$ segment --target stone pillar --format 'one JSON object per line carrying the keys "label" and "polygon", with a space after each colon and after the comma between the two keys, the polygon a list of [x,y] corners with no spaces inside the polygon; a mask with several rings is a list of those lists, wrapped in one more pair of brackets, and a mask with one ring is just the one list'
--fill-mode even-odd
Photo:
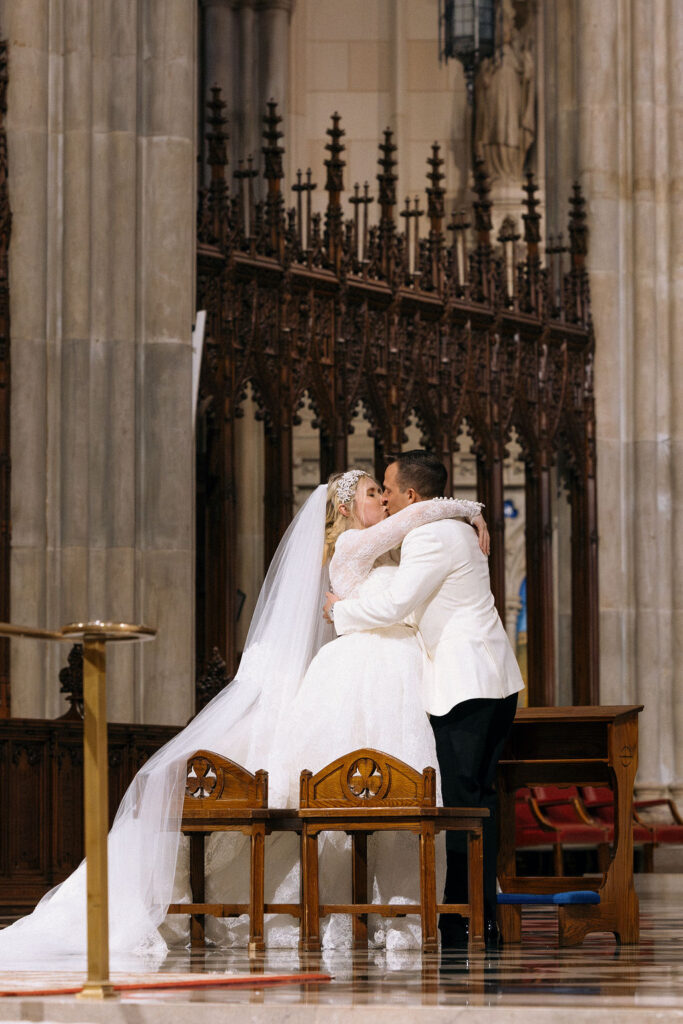
{"label": "stone pillar", "polygon": [[289,70],[289,23],[295,0],[257,0],[259,19],[260,57],[261,68],[260,83],[261,112],[265,113],[266,104],[271,99],[276,100],[281,114],[288,104]]}
{"label": "stone pillar", "polygon": [[682,285],[681,112],[680,49],[683,38],[683,7],[668,0],[559,1],[549,20],[554,22],[553,53],[547,55],[548,68],[555,68],[554,113],[553,150],[548,149],[549,201],[552,196],[554,224],[564,223],[569,172],[572,162],[587,195],[590,233],[588,267],[591,283],[596,340],[595,389],[596,398],[600,559],[601,701],[606,704],[641,702],[639,791],[657,795],[670,789],[680,798],[683,794],[683,701],[674,673],[683,642],[683,552],[682,493],[683,421],[676,397],[683,382],[681,328]]}
{"label": "stone pillar", "polygon": [[[193,315],[195,191],[195,12],[184,0],[129,0],[124,4],[85,5],[75,0],[6,0],[2,27],[9,40],[10,84],[7,125],[15,220],[11,264],[13,330],[12,437],[13,482],[12,619],[54,628],[68,621],[97,618],[146,623],[158,627],[158,640],[136,651],[123,647],[109,655],[109,714],[112,719],[183,723],[192,711],[193,673],[193,468],[190,337]],[[13,715],[53,716],[63,710],[57,675],[68,649],[16,643],[13,650]]]}
{"label": "stone pillar", "polygon": [[205,119],[206,105],[212,86],[220,86],[223,99],[227,104],[225,113],[229,121],[228,130],[230,137],[230,165],[234,170],[234,161],[240,143],[240,73],[242,69],[239,57],[241,50],[239,15],[239,0],[201,0],[202,13],[201,17],[203,64],[200,70],[199,95],[199,105],[200,149],[202,149],[205,130]]}
{"label": "stone pillar", "polygon": [[[252,75],[256,69],[256,79],[243,98],[245,122],[244,145],[243,153],[254,155],[256,165],[262,167],[262,119],[266,112],[267,104],[271,99],[277,102],[278,112],[284,119],[280,128],[284,134],[283,141],[286,149],[292,145],[291,134],[289,130],[290,118],[289,72],[290,56],[289,34],[291,14],[295,5],[295,0],[255,0],[257,18],[255,22],[258,34],[257,62],[252,61]],[[261,174],[258,185],[265,196],[265,185]]]}
{"label": "stone pillar", "polygon": [[[236,159],[253,157],[255,167],[259,167],[261,160],[261,119],[265,112],[265,103],[261,81],[261,67],[259,37],[259,29],[253,2],[246,0],[239,11],[239,55],[237,63],[240,70],[240,77],[238,85],[238,112],[237,123],[239,127],[237,144],[240,149],[234,150]],[[255,184],[258,190],[262,179],[257,177]]]}
{"label": "stone pillar", "polygon": [[[662,13],[658,13],[657,27],[658,39],[665,39],[667,50],[666,77],[668,100],[666,143],[668,149],[666,165],[661,166],[659,153],[657,164],[661,174],[666,169],[672,180],[667,193],[667,209],[658,219],[666,241],[666,259],[657,277],[658,295],[668,290],[670,348],[667,354],[667,364],[660,382],[671,395],[671,497],[668,503],[664,499],[662,511],[665,529],[671,540],[671,562],[660,561],[673,585],[673,601],[671,629],[673,638],[671,667],[680,665],[683,646],[683,475],[683,411],[680,398],[683,393],[683,231],[683,190],[681,177],[683,165],[683,137],[680,128],[683,111],[683,82],[680,72],[680,55],[683,50],[683,12],[679,4],[672,2],[665,12],[666,20],[662,26]],[[679,680],[670,677],[672,691],[676,696],[674,704],[674,768],[671,792],[679,804],[683,803],[683,701]],[[661,183],[656,193],[662,197]],[[660,443],[666,449],[665,436]],[[660,112],[658,124],[664,119]]]}
{"label": "stone pillar", "polygon": [[543,124],[545,179],[547,202],[547,235],[557,236],[561,231],[567,241],[568,199],[571,193],[571,187],[578,174],[577,158],[578,152],[576,133],[577,110],[576,103],[576,48],[565,43],[574,37],[574,0],[556,0],[553,4],[543,5],[543,50],[542,79],[538,86],[544,97]]}

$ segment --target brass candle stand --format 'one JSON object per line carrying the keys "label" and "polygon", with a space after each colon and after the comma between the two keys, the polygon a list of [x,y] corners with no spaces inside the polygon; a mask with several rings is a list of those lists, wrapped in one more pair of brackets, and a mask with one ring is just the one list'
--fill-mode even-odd
{"label": "brass candle stand", "polygon": [[137,642],[153,639],[157,631],[147,626],[97,621],[67,624],[58,631],[0,623],[0,636],[55,641],[80,641],[83,645],[84,763],[84,801],[87,896],[87,981],[79,994],[80,998],[110,998],[116,995],[109,978],[108,865],[108,768],[106,700],[106,644],[113,642]]}

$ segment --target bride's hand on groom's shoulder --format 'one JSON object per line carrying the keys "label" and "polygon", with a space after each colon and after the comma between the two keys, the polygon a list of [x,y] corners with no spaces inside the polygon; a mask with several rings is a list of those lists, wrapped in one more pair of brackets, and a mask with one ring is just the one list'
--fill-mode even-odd
{"label": "bride's hand on groom's shoulder", "polygon": [[323,618],[329,623],[333,623],[333,614],[332,610],[333,606],[340,598],[331,592],[326,592],[326,601],[323,610]]}
{"label": "bride's hand on groom's shoulder", "polygon": [[484,518],[481,514],[473,519],[471,524],[477,533],[479,546],[482,552],[488,557],[490,553],[490,537],[487,525]]}

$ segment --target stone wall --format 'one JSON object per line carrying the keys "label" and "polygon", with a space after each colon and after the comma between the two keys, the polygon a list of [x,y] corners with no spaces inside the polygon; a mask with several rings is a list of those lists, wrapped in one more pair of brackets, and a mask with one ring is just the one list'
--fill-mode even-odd
{"label": "stone wall", "polygon": [[[70,621],[96,618],[145,623],[159,628],[158,640],[135,651],[122,648],[110,654],[109,716],[114,720],[178,723],[186,721],[193,707],[193,459],[190,340],[193,316],[195,205],[196,33],[194,5],[184,0],[134,0],[94,5],[73,0],[4,0],[0,30],[9,43],[10,79],[7,122],[14,230],[10,266],[12,322],[12,460],[13,530],[11,604],[12,621],[56,627]],[[12,714],[51,717],[62,709],[56,676],[66,650],[17,642],[12,649]]]}
{"label": "stone wall", "polygon": [[325,199],[322,194],[324,147],[331,113],[339,111],[346,134],[345,188],[369,180],[373,194],[376,188],[378,144],[387,125],[393,128],[398,148],[398,195],[402,209],[404,196],[424,191],[430,145],[436,140],[443,143],[445,187],[449,196],[462,193],[467,184],[467,136],[465,79],[461,66],[455,61],[439,65],[436,0],[344,0],[298,0],[291,22],[292,51],[289,172],[310,166],[319,185],[313,199],[321,209]]}

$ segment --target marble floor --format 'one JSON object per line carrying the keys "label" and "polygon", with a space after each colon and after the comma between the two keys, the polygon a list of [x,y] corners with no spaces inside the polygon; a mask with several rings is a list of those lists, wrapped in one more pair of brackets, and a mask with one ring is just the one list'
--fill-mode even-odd
{"label": "marble floor", "polygon": [[[591,935],[579,949],[557,949],[555,913],[544,909],[526,913],[523,945],[470,956],[452,953],[424,957],[412,952],[328,953],[319,958],[301,958],[293,951],[272,951],[251,963],[243,952],[208,951],[200,953],[172,952],[160,969],[160,975],[171,979],[188,974],[280,974],[301,971],[323,971],[332,977],[326,982],[250,988],[127,992],[113,1002],[83,1002],[69,996],[0,998],[0,1021],[38,1021],[71,1024],[186,1024],[221,1024],[222,1020],[244,1023],[268,1021],[331,1023],[370,1019],[373,1024],[465,1020],[530,1024],[537,1021],[570,1022],[683,1021],[683,875],[638,876],[641,905],[641,941],[636,947],[617,947],[612,937]],[[79,982],[80,976],[65,969],[58,973],[3,974],[0,964],[0,991],[12,987],[45,987]]]}

